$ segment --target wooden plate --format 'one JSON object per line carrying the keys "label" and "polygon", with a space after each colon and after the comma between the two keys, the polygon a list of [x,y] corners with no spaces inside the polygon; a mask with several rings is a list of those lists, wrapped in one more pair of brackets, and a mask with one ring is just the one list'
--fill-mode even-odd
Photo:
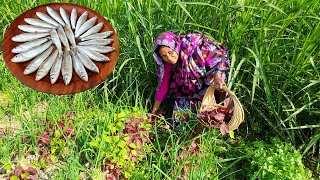
{"label": "wooden plate", "polygon": [[[53,3],[51,4],[47,4],[36,7],[25,12],[15,19],[7,30],[4,37],[2,48],[4,60],[7,66],[13,75],[24,84],[29,87],[42,92],[52,94],[70,94],[79,92],[87,90],[99,84],[107,78],[114,68],[117,62],[119,54],[119,46],[118,39],[116,33],[113,28],[107,20],[102,16],[96,12],[90,9],[76,4],[62,3]],[[70,17],[72,9],[76,8],[78,15],[78,17],[87,10],[89,19],[96,16],[97,20],[96,24],[102,22],[105,24],[100,32],[113,31],[113,35],[108,38],[113,38],[114,42],[110,46],[114,47],[116,50],[111,53],[104,54],[109,57],[110,61],[106,63],[94,62],[98,67],[100,72],[98,74],[87,70],[88,76],[88,82],[85,82],[80,79],[74,71],[73,73],[71,81],[69,85],[65,85],[62,78],[61,72],[59,78],[55,84],[51,84],[49,74],[40,81],[36,81],[35,78],[36,72],[28,75],[23,74],[25,67],[32,61],[28,61],[23,63],[15,63],[11,61],[12,57],[16,55],[10,51],[20,43],[14,42],[10,39],[16,35],[24,32],[18,29],[18,25],[27,24],[24,20],[24,18],[33,18],[40,19],[36,16],[36,12],[42,12],[48,15],[46,8],[48,6],[60,14],[59,8],[62,7],[66,10]]]}

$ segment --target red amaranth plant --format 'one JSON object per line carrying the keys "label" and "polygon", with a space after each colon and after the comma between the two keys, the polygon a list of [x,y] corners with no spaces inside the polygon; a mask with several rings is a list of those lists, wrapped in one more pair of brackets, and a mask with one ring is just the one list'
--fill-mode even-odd
{"label": "red amaranth plant", "polygon": [[234,105],[232,100],[229,98],[227,98],[224,102],[224,106],[214,106],[209,108],[204,111],[200,111],[200,112],[197,116],[198,119],[203,123],[209,127],[216,128],[220,128],[221,134],[224,135],[229,132],[229,128],[228,124],[232,118],[233,113],[233,109]]}
{"label": "red amaranth plant", "polygon": [[35,168],[31,167],[31,166],[26,169],[24,169],[20,166],[16,168],[12,171],[12,173],[8,175],[7,180],[15,179],[24,180],[30,179],[31,180],[35,180],[36,178],[37,170]]}
{"label": "red amaranth plant", "polygon": [[[49,163],[53,161],[50,158],[50,150],[47,149],[50,145],[53,139],[55,139],[55,141],[60,140],[64,141],[65,142],[67,137],[71,137],[69,138],[74,139],[76,138],[75,128],[71,125],[75,123],[75,120],[71,118],[76,114],[68,112],[67,112],[65,117],[66,118],[56,123],[58,124],[56,125],[54,124],[49,120],[48,119],[44,122],[49,123],[49,124],[42,134],[39,131],[36,136],[37,148],[38,153],[39,151],[39,160],[44,159]],[[25,142],[29,141],[30,137],[25,136],[21,138],[24,143]],[[58,131],[62,130],[64,131],[60,134],[55,134],[55,132],[60,132]]]}

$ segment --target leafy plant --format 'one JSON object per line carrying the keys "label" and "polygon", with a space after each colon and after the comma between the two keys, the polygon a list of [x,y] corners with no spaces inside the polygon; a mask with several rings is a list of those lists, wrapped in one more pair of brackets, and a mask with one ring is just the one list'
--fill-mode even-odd
{"label": "leafy plant", "polygon": [[249,158],[250,163],[250,167],[246,169],[248,172],[248,176],[252,179],[302,179],[312,179],[312,174],[310,170],[303,165],[302,161],[302,157],[300,153],[289,143],[282,142],[279,138],[273,138],[270,145],[262,141],[255,141],[249,144],[244,144],[244,149]]}
{"label": "leafy plant", "polygon": [[90,142],[90,146],[96,149],[102,149],[104,165],[107,172],[107,179],[112,179],[122,177],[128,179],[136,172],[139,167],[138,163],[144,159],[146,152],[151,152],[151,148],[148,144],[149,140],[148,137],[148,133],[151,129],[152,125],[150,120],[143,111],[137,109],[133,109],[133,112],[127,111],[123,111],[119,113],[114,115],[114,123],[110,123],[107,127],[103,132],[101,138],[97,137]]}

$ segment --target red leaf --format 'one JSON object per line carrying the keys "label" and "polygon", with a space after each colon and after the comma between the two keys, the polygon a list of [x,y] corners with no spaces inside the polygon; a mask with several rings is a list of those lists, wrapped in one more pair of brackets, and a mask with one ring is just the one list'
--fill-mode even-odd
{"label": "red leaf", "polygon": [[137,162],[137,157],[136,156],[132,156],[131,159],[132,161]]}
{"label": "red leaf", "polygon": [[41,142],[45,145],[49,145],[50,143],[50,139],[48,135],[46,134],[49,134],[45,131],[42,136],[41,138]]}
{"label": "red leaf", "polygon": [[140,136],[139,135],[135,135],[135,139],[134,137],[135,141],[140,148],[142,144],[142,140]]}
{"label": "red leaf", "polygon": [[65,131],[66,134],[69,135],[71,134],[72,130],[72,126],[70,124]]}
{"label": "red leaf", "polygon": [[66,113],[66,117],[67,119],[71,118],[72,113],[69,111]]}
{"label": "red leaf", "polygon": [[233,110],[234,106],[234,104],[233,100],[229,97],[225,99],[224,102],[224,107],[225,107],[229,110]]}
{"label": "red leaf", "polygon": [[[30,139],[26,136],[23,136],[22,138],[22,142],[26,142]],[[1,136],[1,135],[0,134],[0,136]]]}
{"label": "red leaf", "polygon": [[21,168],[20,166],[16,168],[14,172],[15,177],[16,176],[20,176],[23,172],[22,166]]}
{"label": "red leaf", "polygon": [[142,121],[141,120],[136,118],[137,119],[133,119],[135,120],[133,121],[135,125],[137,125],[141,123]]}
{"label": "red leaf", "polygon": [[0,137],[5,136],[4,129],[5,128],[0,128]]}
{"label": "red leaf", "polygon": [[62,122],[58,122],[58,124],[59,128],[63,128],[64,127],[64,123]]}
{"label": "red leaf", "polygon": [[220,125],[220,131],[222,135],[224,135],[228,133],[229,131],[229,126],[227,124],[223,123]]}
{"label": "red leaf", "polygon": [[228,109],[224,107],[219,107],[217,110],[217,112],[222,113],[228,113]]}
{"label": "red leaf", "polygon": [[142,151],[138,148],[133,149],[135,150],[137,154],[142,154]]}
{"label": "red leaf", "polygon": [[107,174],[107,180],[119,180],[119,176],[118,176],[113,173],[109,174]]}
{"label": "red leaf", "polygon": [[216,113],[218,114],[213,115],[213,118],[218,121],[220,121],[220,122],[224,120],[225,114],[221,113]]}
{"label": "red leaf", "polygon": [[121,171],[122,170],[118,167],[115,168],[115,173],[118,175],[120,175]]}
{"label": "red leaf", "polygon": [[37,170],[35,168],[31,167],[30,168],[29,166],[28,171],[30,175],[34,175],[37,174]]}
{"label": "red leaf", "polygon": [[132,134],[137,133],[137,129],[130,125],[126,125],[125,130],[126,130],[128,134]]}

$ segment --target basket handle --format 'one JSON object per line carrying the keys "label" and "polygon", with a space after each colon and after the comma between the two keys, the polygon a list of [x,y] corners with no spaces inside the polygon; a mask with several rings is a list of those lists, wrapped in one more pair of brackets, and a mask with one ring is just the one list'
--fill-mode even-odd
{"label": "basket handle", "polygon": [[229,89],[228,88],[225,83],[224,85],[223,83],[222,90],[227,93],[231,96],[232,96],[236,95]]}
{"label": "basket handle", "polygon": [[[200,109],[204,109],[204,107],[210,104],[216,104],[215,96],[214,95],[214,91],[216,90],[214,85],[210,85],[207,89],[202,101]],[[225,83],[224,85],[223,83],[222,90],[227,93],[231,96],[235,96],[235,94],[229,89],[228,88]]]}

